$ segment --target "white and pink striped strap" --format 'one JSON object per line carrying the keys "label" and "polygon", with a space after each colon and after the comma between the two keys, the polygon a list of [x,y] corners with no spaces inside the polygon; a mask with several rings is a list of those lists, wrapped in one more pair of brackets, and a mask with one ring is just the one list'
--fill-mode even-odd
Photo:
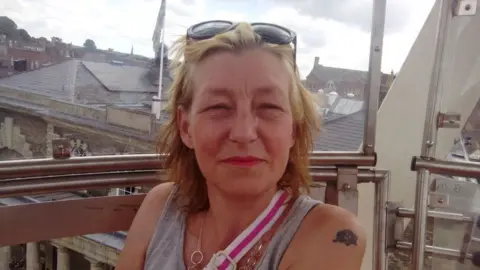
{"label": "white and pink striped strap", "polygon": [[257,218],[252,224],[248,227],[223,251],[217,252],[212,258],[208,265],[203,270],[235,270],[237,262],[255,245],[266,232],[270,230],[275,223],[280,218],[286,207],[285,203],[289,197],[289,193],[280,189],[275,195],[268,206]]}

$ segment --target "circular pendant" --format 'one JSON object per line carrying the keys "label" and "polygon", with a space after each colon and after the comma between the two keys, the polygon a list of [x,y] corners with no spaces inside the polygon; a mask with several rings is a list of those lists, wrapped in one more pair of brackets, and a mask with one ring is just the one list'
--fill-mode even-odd
{"label": "circular pendant", "polygon": [[204,256],[202,252],[197,250],[198,251],[194,251],[191,255],[190,260],[191,258],[191,263],[195,265],[196,265],[200,264],[203,260]]}

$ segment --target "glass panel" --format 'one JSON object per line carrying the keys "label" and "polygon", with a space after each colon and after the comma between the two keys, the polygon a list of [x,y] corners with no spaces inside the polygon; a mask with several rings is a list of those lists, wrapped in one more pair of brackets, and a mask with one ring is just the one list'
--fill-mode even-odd
{"label": "glass panel", "polygon": [[[162,55],[159,51],[163,42],[167,51],[175,39],[184,34],[188,26],[204,20],[222,19],[271,22],[286,26],[298,33],[297,63],[306,87],[322,99],[319,113],[324,115],[322,134],[316,140],[316,151],[357,151],[363,139],[364,115],[362,108],[366,89],[371,21],[372,1],[355,2],[335,1],[319,9],[316,2],[282,0],[260,1],[253,0],[228,2],[210,0],[168,1],[164,25],[158,1],[122,1],[121,5],[110,2],[88,2],[81,10],[53,1],[48,4],[15,2],[9,2],[1,12],[5,33],[0,36],[0,83],[2,99],[2,122],[8,135],[17,127],[18,139],[1,146],[19,153],[8,158],[36,158],[48,156],[45,134],[77,140],[89,147],[85,154],[146,153],[153,152],[151,146],[158,123],[150,118],[161,102],[153,102],[154,97],[167,101],[167,90],[173,80],[167,66],[170,61],[168,53]],[[416,4],[401,4],[391,2],[387,9],[384,63],[381,81],[380,99],[383,100],[415,37],[431,4],[420,7]],[[164,42],[160,40],[162,25],[166,26]],[[160,79],[161,64],[165,68]],[[159,93],[157,89],[160,83],[163,90]],[[92,134],[104,138],[98,141]],[[125,149],[133,145],[139,149]]]}
{"label": "glass panel", "polygon": [[[453,132],[440,130],[437,147],[437,154],[451,161],[480,164],[480,118],[479,73],[478,40],[469,38],[470,33],[474,32],[480,21],[476,20],[470,21],[466,18],[457,18],[464,21],[465,25],[461,27],[455,26],[457,30],[448,40],[446,52],[444,56],[443,73],[441,79],[443,86],[441,112],[454,112],[460,115],[461,119],[460,123],[461,127],[460,132]],[[480,193],[479,178],[470,178],[439,176],[435,176],[432,187],[432,192],[448,195],[448,206],[435,208],[439,211],[451,211],[464,214],[476,218],[480,213]],[[480,230],[471,224],[462,224],[457,222],[437,220],[431,224],[432,243],[437,246],[459,250],[468,247],[468,253],[480,251]],[[469,261],[462,263],[451,260],[432,258],[432,269],[463,269],[475,269]]]}

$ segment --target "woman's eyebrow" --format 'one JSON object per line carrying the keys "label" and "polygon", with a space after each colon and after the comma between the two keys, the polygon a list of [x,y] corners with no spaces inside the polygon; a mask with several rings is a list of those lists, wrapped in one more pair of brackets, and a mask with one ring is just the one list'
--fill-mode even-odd
{"label": "woman's eyebrow", "polygon": [[223,96],[231,96],[232,94],[232,90],[226,88],[214,87],[207,87],[207,88],[204,92],[204,94],[208,95]]}

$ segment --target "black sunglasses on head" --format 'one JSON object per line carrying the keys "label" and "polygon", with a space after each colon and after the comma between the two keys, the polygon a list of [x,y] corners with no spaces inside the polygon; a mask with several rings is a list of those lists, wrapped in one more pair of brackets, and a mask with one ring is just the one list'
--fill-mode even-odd
{"label": "black sunglasses on head", "polygon": [[[261,37],[262,41],[273,44],[282,45],[293,43],[294,47],[294,64],[296,60],[297,37],[296,33],[293,31],[284,27],[275,24],[265,23],[250,23],[251,26],[255,33]],[[207,21],[196,24],[188,28],[187,33],[187,39],[200,40],[208,39],[220,34],[233,30],[238,26],[238,24],[230,21],[218,20],[210,20],[212,21]]]}

